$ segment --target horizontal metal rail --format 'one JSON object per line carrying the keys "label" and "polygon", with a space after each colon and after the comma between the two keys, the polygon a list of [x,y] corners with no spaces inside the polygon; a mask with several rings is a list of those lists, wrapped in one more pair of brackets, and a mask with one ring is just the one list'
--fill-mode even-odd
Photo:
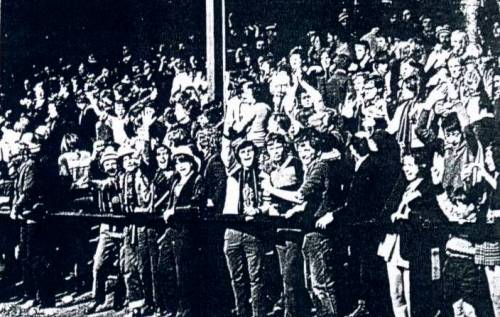
{"label": "horizontal metal rail", "polygon": [[[258,215],[254,217],[242,215],[216,213],[213,208],[207,208],[201,211],[199,208],[187,206],[176,208],[175,213],[169,220],[169,224],[177,225],[180,224],[202,224],[230,228],[249,228],[253,227],[263,229],[267,228],[270,229],[283,228],[293,230],[300,230],[304,229],[303,224],[296,219],[287,219],[281,216]],[[148,213],[111,213],[64,211],[46,213],[43,217],[44,221],[60,221],[64,222],[68,221],[72,222],[76,221],[93,224],[106,223],[120,225],[127,225],[132,224],[148,226],[166,226],[162,214]],[[355,227],[365,228],[363,229],[377,228],[381,229],[395,226],[390,222],[371,221],[363,222],[359,222],[353,221],[340,226],[336,225],[332,226],[335,230],[351,230]],[[455,228],[476,225],[473,223],[460,224],[447,222],[424,223],[421,224],[422,229],[447,230]],[[8,209],[2,208],[0,211],[0,221],[10,220]],[[498,221],[490,225],[500,225]]]}

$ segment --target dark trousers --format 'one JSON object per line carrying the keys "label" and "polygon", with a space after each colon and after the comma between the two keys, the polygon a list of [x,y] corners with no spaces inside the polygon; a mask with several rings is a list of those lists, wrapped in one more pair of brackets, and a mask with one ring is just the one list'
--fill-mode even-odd
{"label": "dark trousers", "polygon": [[129,225],[124,231],[125,236],[120,258],[122,270],[126,287],[126,298],[130,301],[140,299],[141,294],[144,297],[146,305],[154,305],[154,288],[153,283],[156,279],[155,276],[157,272],[157,249],[156,234],[154,230],[144,227],[138,227],[134,225]]}
{"label": "dark trousers", "polygon": [[199,284],[197,262],[199,258],[193,234],[188,228],[168,228],[161,238],[157,276],[158,278],[158,298],[159,306],[169,312],[173,312],[177,311],[176,317],[198,317],[198,305],[199,301],[197,297]]}
{"label": "dark trousers", "polygon": [[[119,241],[115,238],[110,237],[107,232],[101,232],[100,235],[93,262],[93,285],[92,290],[94,299],[97,304],[101,304],[105,302],[106,292],[105,287],[107,278],[111,272],[115,271],[115,263],[119,257]],[[116,295],[116,288],[115,291],[115,296]]]}
{"label": "dark trousers", "polygon": [[295,317],[306,316],[307,307],[306,298],[307,294],[304,283],[303,268],[303,259],[301,251],[301,246],[299,241],[293,241],[287,240],[276,245],[283,283],[284,317]]}
{"label": "dark trousers", "polygon": [[488,287],[485,278],[484,272],[482,272],[479,266],[474,263],[473,259],[469,259],[453,257],[448,256],[445,261],[443,271],[443,295],[446,306],[444,310],[445,316],[453,316],[452,307],[453,303],[461,299],[474,307],[478,317],[494,316],[491,310],[492,305],[488,299],[489,295]]}
{"label": "dark trousers", "polygon": [[304,266],[306,286],[313,304],[316,309],[318,317],[335,317],[339,316],[338,295],[339,282],[342,280],[343,270],[342,266],[345,253],[331,238],[321,233],[313,232],[305,235],[302,247],[304,259]]}
{"label": "dark trousers", "polygon": [[20,231],[20,255],[22,266],[25,295],[30,298],[38,300],[43,306],[54,306],[55,302],[54,278],[55,274],[53,264],[51,260],[51,256],[53,252],[50,233],[45,223],[27,223],[23,222],[21,226]]}
{"label": "dark trousers", "polygon": [[[378,240],[373,238],[375,234],[367,232],[358,232],[351,244],[351,254],[349,262],[350,266],[351,282],[353,283],[352,296],[354,307],[359,299],[365,300],[366,306],[371,314],[378,316],[385,316],[391,314],[391,302],[389,288],[386,275],[386,263],[382,258],[377,255]],[[371,235],[372,239],[368,239]]]}
{"label": "dark trousers", "polygon": [[[264,293],[263,261],[264,257],[264,248],[260,239],[254,235],[233,229],[226,229],[224,240],[224,252],[231,279],[231,283],[235,300],[236,312],[238,317],[248,317],[248,305],[249,299],[251,300],[252,314],[253,317],[260,317],[265,316]],[[250,285],[250,297],[248,294],[247,277]]]}

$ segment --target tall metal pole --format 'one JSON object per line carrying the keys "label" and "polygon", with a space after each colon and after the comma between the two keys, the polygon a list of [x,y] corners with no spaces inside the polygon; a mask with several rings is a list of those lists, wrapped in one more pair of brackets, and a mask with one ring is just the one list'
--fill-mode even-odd
{"label": "tall metal pole", "polygon": [[225,0],[206,0],[206,55],[207,77],[209,84],[209,91],[212,98],[216,100],[224,100],[225,80],[226,61],[225,54],[226,50],[225,39]]}

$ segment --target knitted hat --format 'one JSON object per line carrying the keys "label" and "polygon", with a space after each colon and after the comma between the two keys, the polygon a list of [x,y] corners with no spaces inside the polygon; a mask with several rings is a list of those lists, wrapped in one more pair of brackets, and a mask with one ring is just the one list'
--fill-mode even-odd
{"label": "knitted hat", "polygon": [[111,147],[106,147],[102,154],[101,153],[100,162],[101,166],[107,161],[112,160],[116,160],[118,159],[118,155],[115,150]]}

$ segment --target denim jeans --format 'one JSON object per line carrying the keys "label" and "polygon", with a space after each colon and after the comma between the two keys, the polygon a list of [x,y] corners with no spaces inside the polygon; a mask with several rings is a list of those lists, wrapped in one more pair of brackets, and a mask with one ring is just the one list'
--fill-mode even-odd
{"label": "denim jeans", "polygon": [[318,317],[338,317],[338,310],[336,284],[337,286],[336,268],[334,256],[334,246],[330,238],[320,233],[314,232],[305,235],[302,248],[304,259],[304,267],[306,286],[313,304],[316,309]]}
{"label": "denim jeans", "polygon": [[198,270],[197,262],[199,258],[196,246],[193,239],[193,233],[188,231],[183,228],[167,228],[160,246],[158,268],[157,276],[158,280],[158,306],[172,313],[176,311],[176,317],[195,317],[199,316],[198,309],[198,289],[199,285]]}
{"label": "denim jeans", "polygon": [[126,287],[126,298],[131,301],[140,299],[143,294],[146,305],[155,305],[155,299],[154,297],[156,289],[153,284],[156,279],[155,277],[156,273],[158,250],[157,252],[156,234],[154,230],[144,227],[137,227],[133,224],[124,229],[124,241],[120,255],[121,267],[123,274]]}
{"label": "denim jeans", "polygon": [[248,317],[248,310],[247,306],[249,301],[247,284],[245,278],[247,272],[248,274],[250,289],[250,297],[253,317],[265,317],[264,296],[263,260],[264,254],[264,248],[261,240],[254,235],[236,230],[232,229],[226,229],[224,239],[224,252],[230,275],[233,292],[235,299],[236,311],[238,317]]}
{"label": "denim jeans", "polygon": [[280,270],[283,281],[284,316],[285,317],[297,317],[306,316],[306,293],[303,276],[303,260],[301,252],[301,247],[299,243],[295,241],[285,241],[282,243],[276,245],[280,266]]}
{"label": "denim jeans", "polygon": [[119,251],[119,241],[110,237],[107,233],[100,233],[99,239],[94,257],[93,268],[93,284],[92,289],[93,293],[93,297],[96,303],[101,304],[105,302],[106,291],[105,290],[105,286],[108,275],[112,272],[114,263],[118,259]]}

